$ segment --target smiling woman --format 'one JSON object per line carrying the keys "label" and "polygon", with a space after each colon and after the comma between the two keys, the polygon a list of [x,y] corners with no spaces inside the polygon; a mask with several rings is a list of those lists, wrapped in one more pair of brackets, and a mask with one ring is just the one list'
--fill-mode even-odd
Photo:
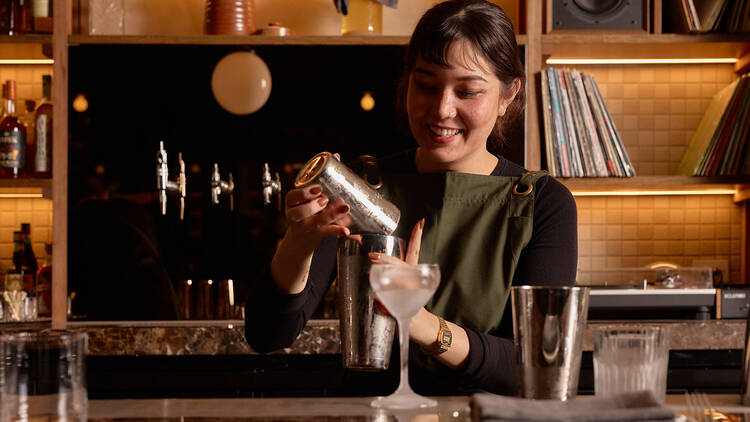
{"label": "smiling woman", "polygon": [[[508,300],[511,285],[573,285],[577,259],[576,208],[569,190],[542,172],[528,172],[497,153],[498,140],[523,111],[524,74],[511,21],[499,7],[483,0],[450,0],[434,6],[419,20],[406,52],[405,72],[400,83],[400,100],[417,148],[378,160],[382,183],[380,193],[399,207],[402,216],[394,235],[411,240],[406,256],[440,266],[441,283],[431,300],[411,319],[410,340],[417,344],[409,354],[412,387],[420,394],[465,394],[479,389],[504,394],[516,393],[515,358]],[[267,275],[251,293],[246,309],[246,337],[253,349],[267,351],[287,346],[294,340],[335,277],[336,236],[350,236],[349,203],[327,198],[319,186],[311,185],[288,192],[285,212],[290,224],[271,261]],[[379,263],[379,257],[370,256],[372,263]]]}

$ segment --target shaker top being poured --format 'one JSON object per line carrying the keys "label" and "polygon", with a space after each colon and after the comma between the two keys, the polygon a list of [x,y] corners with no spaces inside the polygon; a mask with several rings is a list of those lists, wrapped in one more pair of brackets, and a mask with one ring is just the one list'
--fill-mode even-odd
{"label": "shaker top being poured", "polygon": [[299,188],[312,184],[320,184],[323,192],[332,202],[336,199],[341,198],[349,205],[352,224],[349,228],[351,233],[369,233],[389,235],[393,233],[397,227],[400,217],[400,211],[394,204],[387,200],[362,178],[328,152],[321,152],[309,160],[296,176],[294,184],[295,188]]}

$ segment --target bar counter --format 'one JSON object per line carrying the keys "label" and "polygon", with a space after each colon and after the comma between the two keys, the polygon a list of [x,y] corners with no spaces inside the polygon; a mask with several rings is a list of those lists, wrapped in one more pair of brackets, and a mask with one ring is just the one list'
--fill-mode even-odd
{"label": "bar counter", "polygon": [[[373,397],[358,397],[354,398],[272,398],[236,399],[152,399],[120,400],[89,400],[89,421],[100,421],[118,419],[127,419],[131,421],[157,419],[161,422],[181,422],[189,418],[209,419],[218,421],[222,419],[251,418],[255,421],[272,421],[285,420],[301,422],[308,421],[320,422],[333,420],[387,422],[435,422],[440,421],[467,422],[472,420],[468,397],[438,397],[438,407],[430,409],[404,410],[398,411],[374,409],[368,406]],[[750,414],[750,407],[741,405],[739,395],[708,395],[711,407],[717,411],[734,416]],[[679,414],[686,412],[685,395],[668,395],[665,402]],[[578,396],[584,400],[588,396]]]}
{"label": "bar counter", "polygon": [[[245,341],[244,320],[191,320],[187,321],[116,321],[68,322],[68,328],[87,332],[89,336],[89,356],[132,356],[147,355],[170,356],[193,355],[239,355],[256,354]],[[745,319],[699,321],[691,320],[640,321],[589,321],[585,332],[583,351],[593,350],[593,329],[601,326],[656,325],[670,328],[670,350],[740,350],[744,349]],[[339,320],[310,320],[292,345],[274,353],[291,355],[340,354]],[[0,332],[12,330],[45,328],[49,324],[41,323],[0,323]]]}
{"label": "bar counter", "polygon": [[[244,320],[217,320],[213,321],[150,321],[108,322],[71,322],[68,327],[85,331],[89,334],[89,354],[93,356],[122,355],[126,356],[149,355],[233,355],[256,354],[245,341]],[[593,330],[600,326],[622,326],[636,324],[665,326],[670,329],[670,350],[740,350],[744,349],[745,320],[710,320],[706,321],[679,320],[671,321],[589,321],[584,339],[583,351],[593,350]],[[340,354],[339,320],[310,320],[292,346],[274,353],[299,355],[320,354]]]}

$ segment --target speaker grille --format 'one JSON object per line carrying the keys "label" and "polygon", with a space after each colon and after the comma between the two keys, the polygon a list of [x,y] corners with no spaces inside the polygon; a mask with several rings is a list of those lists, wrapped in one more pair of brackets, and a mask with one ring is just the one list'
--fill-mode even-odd
{"label": "speaker grille", "polygon": [[552,29],[617,29],[638,30],[644,28],[643,22],[644,0],[551,0],[552,5],[553,21]]}

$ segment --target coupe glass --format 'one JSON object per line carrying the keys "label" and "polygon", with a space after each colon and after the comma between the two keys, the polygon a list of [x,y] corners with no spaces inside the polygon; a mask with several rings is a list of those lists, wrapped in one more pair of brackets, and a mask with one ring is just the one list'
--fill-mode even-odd
{"label": "coupe glass", "polygon": [[378,298],[396,320],[398,324],[401,362],[400,375],[400,384],[394,393],[386,397],[379,397],[370,404],[374,407],[392,409],[405,409],[431,407],[438,405],[436,401],[415,393],[409,385],[408,376],[408,367],[410,320],[427,302],[433,295],[440,281],[440,272],[438,264],[426,264],[411,265],[405,264],[376,264],[371,267],[370,274],[370,285]]}

